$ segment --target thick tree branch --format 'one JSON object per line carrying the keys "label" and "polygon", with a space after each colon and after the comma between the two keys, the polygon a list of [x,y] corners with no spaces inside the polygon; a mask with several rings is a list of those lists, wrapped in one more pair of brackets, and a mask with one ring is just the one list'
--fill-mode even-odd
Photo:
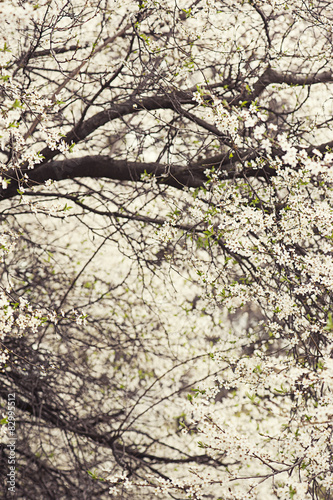
{"label": "thick tree branch", "polygon": [[333,83],[333,72],[329,71],[320,72],[312,74],[304,74],[284,73],[280,73],[270,68],[268,75],[269,81],[270,84],[277,83],[291,85],[297,85],[301,86],[306,85],[310,85],[322,83]]}
{"label": "thick tree branch", "polygon": [[[142,174],[155,175],[158,183],[168,185],[180,189],[187,187],[196,188],[202,186],[207,179],[204,171],[213,167],[224,171],[228,177],[240,176],[241,174],[236,172],[236,165],[230,161],[226,155],[219,155],[188,166],[174,165],[168,165],[152,162],[133,162],[125,160],[115,160],[107,156],[88,156],[49,162],[41,167],[29,172],[29,180],[26,184],[27,188],[42,184],[49,179],[57,181],[69,179],[89,177],[90,178],[105,178],[122,181],[142,181]],[[11,183],[6,190],[0,191],[2,199],[9,199],[17,195],[19,186],[16,180],[12,179]],[[246,169],[246,175],[262,176],[264,173],[259,170]],[[244,154],[244,161],[251,159],[250,154]],[[274,171],[269,168],[265,174],[273,175]]]}
{"label": "thick tree branch", "polygon": [[[74,127],[65,137],[64,140],[67,144],[78,143],[82,141],[100,127],[111,121],[136,113],[143,110],[150,111],[161,109],[171,109],[180,114],[189,117],[188,111],[181,108],[181,105],[194,104],[197,102],[193,99],[193,89],[185,91],[180,91],[158,96],[152,96],[140,98],[131,98],[122,103],[112,105],[110,108],[102,111]],[[268,67],[258,79],[254,85],[253,92],[248,95],[240,94],[236,97],[226,99],[227,102],[236,102],[246,98],[250,102],[258,98],[261,94],[270,84],[277,83],[285,83],[289,85],[310,85],[316,83],[322,83],[333,82],[333,77],[331,72],[326,72],[309,75],[297,75],[280,73]],[[59,154],[59,150],[52,150],[46,148],[40,153],[45,157],[43,164],[52,159]],[[195,120],[198,125],[207,128],[207,123],[195,117]],[[210,131],[218,135],[221,135],[213,125],[210,125]],[[206,100],[210,100],[210,96],[204,96]],[[194,114],[190,116],[194,119]]]}
{"label": "thick tree branch", "polygon": [[[188,167],[174,165],[168,166],[157,163],[130,162],[126,160],[113,160],[106,156],[87,156],[82,158],[68,159],[61,161],[50,161],[61,152],[45,148],[41,153],[44,157],[44,161],[28,174],[30,179],[33,183],[39,184],[48,179],[59,180],[79,177],[108,178],[118,180],[138,181],[143,173],[153,174],[160,178],[159,182],[179,188],[202,186],[206,179],[203,173],[204,167],[216,165],[226,171],[229,177],[235,175],[235,164],[218,158],[208,159],[203,162]],[[171,109],[194,122],[199,126],[218,136],[222,136],[228,144],[227,138],[216,127],[197,117],[181,106],[188,104],[195,104],[193,97],[193,89],[157,96],[152,96],[141,98],[131,98],[122,103],[114,104],[111,108],[101,111],[85,121],[80,123],[63,138],[67,144],[80,142],[99,128],[109,122],[143,110],[150,111],[161,109]],[[280,73],[268,67],[254,85],[253,92],[246,97],[251,101],[256,99],[271,83],[284,83],[296,85],[310,85],[316,83],[333,82],[332,72],[324,72],[311,75],[297,75]],[[12,179],[12,183],[7,190],[0,190],[0,197],[5,200],[17,194],[18,183],[14,180],[16,177],[13,172],[7,176]],[[262,172],[257,170],[253,172],[248,168],[246,175],[275,175],[269,169]],[[237,161],[240,162],[252,159],[252,154],[238,155]],[[332,141],[317,147],[320,151],[324,151],[333,145]],[[308,147],[307,152],[311,154],[312,147]],[[204,99],[209,100],[211,96],[207,95]],[[22,172],[26,171],[23,166]]]}
{"label": "thick tree branch", "polygon": [[[115,160],[108,156],[96,155],[73,158],[56,161],[51,161],[29,172],[29,179],[23,186],[27,188],[40,185],[49,180],[59,181],[68,179],[83,178],[103,178],[121,181],[146,182],[146,179],[142,179],[142,175],[154,175],[158,183],[171,186],[181,190],[187,187],[197,188],[203,186],[207,179],[204,170],[214,168],[224,172],[226,178],[247,177],[262,177],[267,179],[276,174],[275,170],[267,165],[259,169],[253,169],[247,166],[247,162],[256,158],[260,153],[249,150],[234,151],[234,158],[230,160],[228,155],[224,153],[187,165],[168,165],[156,162],[139,162],[123,160]],[[9,199],[17,196],[20,185],[16,179],[12,178],[6,190],[0,189],[0,199]],[[321,145],[309,147],[306,151],[310,156],[314,147],[324,153],[328,147],[333,147],[333,141]],[[275,156],[282,156],[283,152],[278,150],[274,152]]]}
{"label": "thick tree branch", "polygon": [[[153,96],[141,98],[132,98],[122,103],[114,104],[109,108],[100,112],[89,118],[82,123],[81,122],[71,131],[65,136],[64,140],[67,144],[78,143],[82,141],[100,127],[111,121],[130,115],[133,115],[142,110],[151,111],[161,109],[171,109],[175,110],[179,104],[195,104],[192,92],[181,91],[175,93],[158,96]],[[58,150],[52,150],[45,148],[41,153],[45,157],[43,164],[59,154]]]}

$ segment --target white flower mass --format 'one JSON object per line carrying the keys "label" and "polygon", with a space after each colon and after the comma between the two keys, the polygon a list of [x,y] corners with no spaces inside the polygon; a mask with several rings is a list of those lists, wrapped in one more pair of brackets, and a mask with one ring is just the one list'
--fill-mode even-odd
{"label": "white flower mass", "polygon": [[216,1],[95,0],[41,1],[4,0],[0,4],[0,367],[1,373],[0,476],[7,495],[19,498],[100,499],[329,500],[333,498],[333,133],[332,110],[333,5],[319,0]]}

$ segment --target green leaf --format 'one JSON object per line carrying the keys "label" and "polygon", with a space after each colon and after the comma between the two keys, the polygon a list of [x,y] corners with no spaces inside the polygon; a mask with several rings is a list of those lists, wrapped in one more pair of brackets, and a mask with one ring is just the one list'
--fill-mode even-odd
{"label": "green leaf", "polygon": [[11,52],[11,51],[8,46],[6,42],[5,41],[3,48],[4,49],[0,49],[0,52]]}
{"label": "green leaf", "polygon": [[328,314],[326,327],[324,327],[324,330],[327,331],[333,331],[333,319],[332,314],[330,311]]}
{"label": "green leaf", "polygon": [[88,470],[87,472],[91,478],[95,480],[103,481],[105,480],[101,477],[100,477],[96,474],[96,470],[93,472]]}
{"label": "green leaf", "polygon": [[14,103],[12,105],[12,109],[20,108],[24,107],[23,106],[19,99],[15,99]]}

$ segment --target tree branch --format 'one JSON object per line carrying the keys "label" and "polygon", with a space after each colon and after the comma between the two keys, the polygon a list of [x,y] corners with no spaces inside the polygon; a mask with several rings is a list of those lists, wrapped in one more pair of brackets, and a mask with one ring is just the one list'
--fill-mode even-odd
{"label": "tree branch", "polygon": [[[152,162],[133,162],[125,160],[115,160],[107,156],[88,156],[49,162],[44,165],[29,172],[29,179],[25,185],[30,188],[35,185],[40,185],[49,179],[57,181],[78,178],[105,178],[122,181],[142,181],[142,174],[155,175],[158,183],[168,185],[180,189],[187,187],[196,188],[202,186],[208,180],[203,171],[214,166],[217,170],[224,171],[229,178],[243,175],[236,171],[236,166],[224,153],[188,166],[176,165],[168,165]],[[18,195],[19,183],[13,178],[6,190],[0,190],[1,199],[9,199]],[[263,171],[246,169],[246,175],[253,176],[263,176]],[[265,174],[273,175],[274,171],[269,168]],[[244,161],[252,158],[244,152]],[[241,156],[236,162],[242,161]]]}

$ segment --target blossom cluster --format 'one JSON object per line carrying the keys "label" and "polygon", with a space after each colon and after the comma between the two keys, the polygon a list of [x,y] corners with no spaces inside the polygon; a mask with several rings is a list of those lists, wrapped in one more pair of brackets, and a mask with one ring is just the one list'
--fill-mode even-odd
{"label": "blossom cluster", "polygon": [[[228,465],[226,471],[213,474],[200,468],[191,472],[199,482],[196,490],[191,493],[194,498],[202,498],[203,492],[217,484],[223,498],[279,498],[310,499],[314,482],[327,493],[333,489],[331,466],[333,400],[331,396],[332,376],[331,348],[332,342],[331,298],[333,291],[332,242],[333,228],[332,152],[313,151],[311,156],[296,142],[291,143],[284,133],[269,141],[283,155],[275,155],[267,148],[257,154],[257,160],[249,163],[253,169],[267,165],[275,172],[270,185],[240,179],[230,183],[217,169],[205,173],[208,179],[204,189],[193,192],[194,203],[179,213],[177,222],[196,227],[198,249],[191,261],[197,275],[197,281],[205,290],[208,307],[226,308],[233,314],[255,311],[261,319],[248,329],[236,325],[221,331],[212,355],[222,373],[212,385],[199,385],[195,398],[191,397],[186,412],[190,417],[185,427],[190,434],[196,429],[197,442],[212,459]],[[265,127],[256,125],[262,116],[250,120],[244,115],[245,123],[260,139]],[[177,491],[176,482],[164,487]],[[197,102],[206,109],[205,102],[197,95]],[[211,109],[207,109],[207,119],[212,119]],[[208,256],[201,248],[210,249]],[[181,238],[178,230],[173,238]],[[227,131],[232,136],[233,128]]]}

